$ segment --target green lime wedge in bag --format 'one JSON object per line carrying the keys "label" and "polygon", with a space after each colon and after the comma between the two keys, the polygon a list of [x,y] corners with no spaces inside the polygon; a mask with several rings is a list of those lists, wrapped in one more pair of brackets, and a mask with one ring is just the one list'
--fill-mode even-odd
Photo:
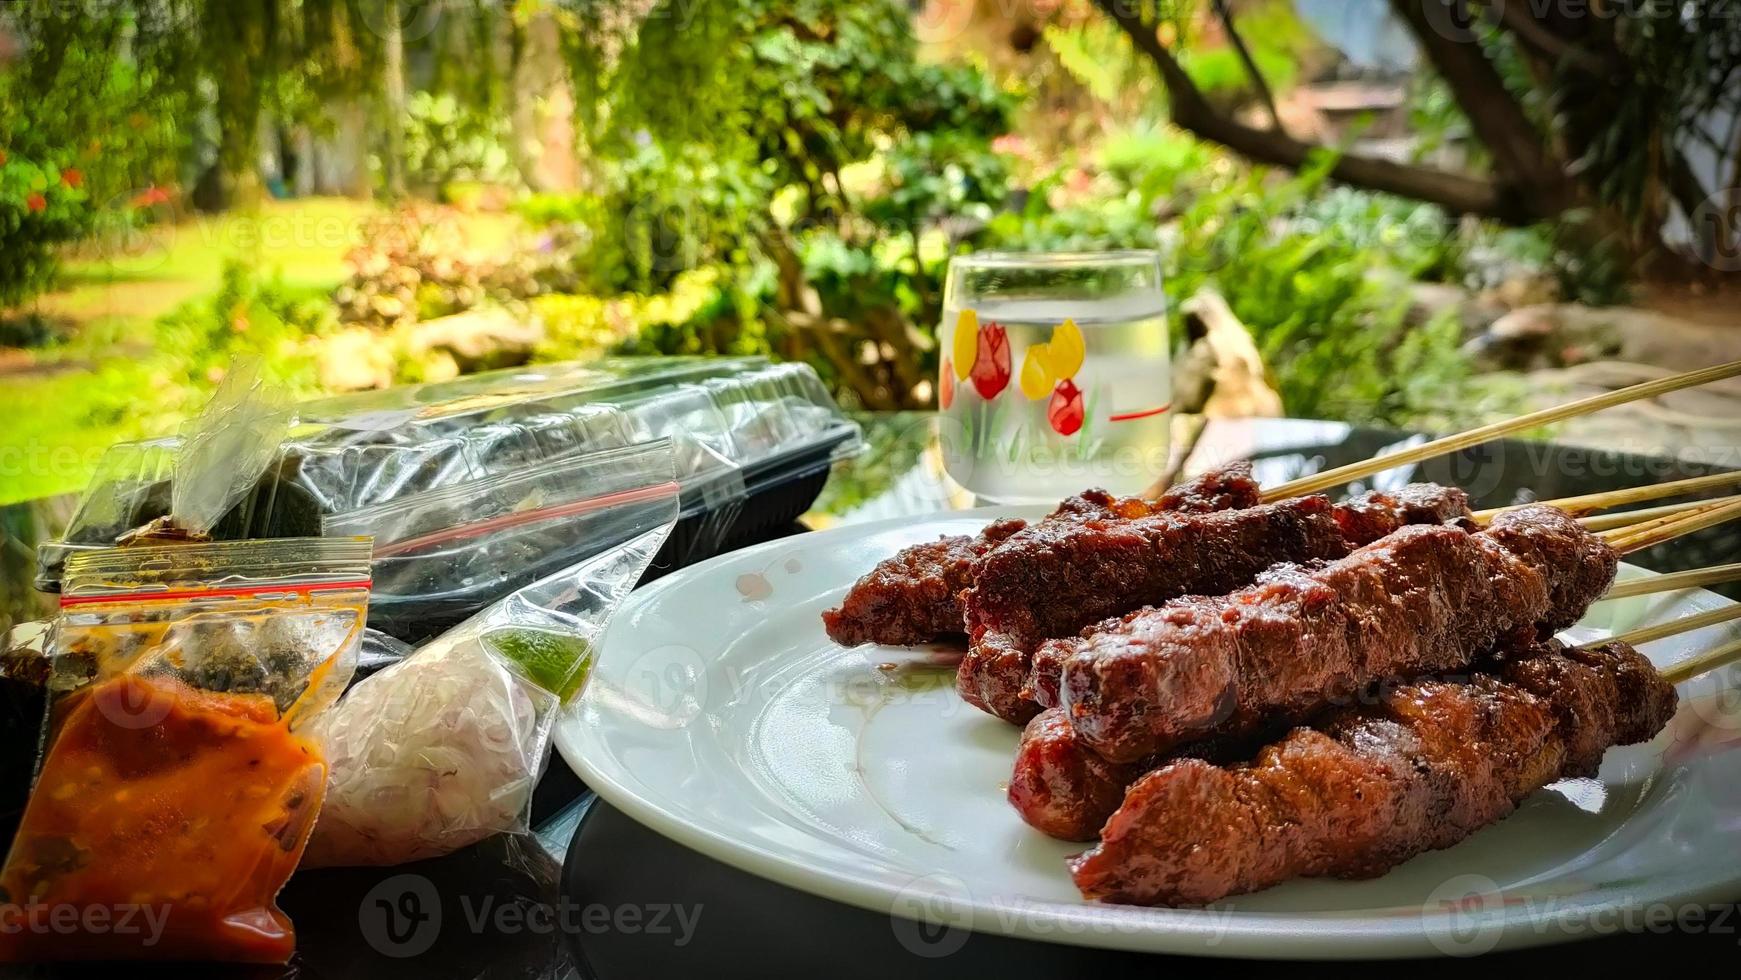
{"label": "green lime wedge in bag", "polygon": [[592,646],[585,638],[573,634],[523,627],[513,627],[494,630],[484,634],[483,641],[489,649],[515,666],[524,677],[567,702],[585,686],[592,662]]}

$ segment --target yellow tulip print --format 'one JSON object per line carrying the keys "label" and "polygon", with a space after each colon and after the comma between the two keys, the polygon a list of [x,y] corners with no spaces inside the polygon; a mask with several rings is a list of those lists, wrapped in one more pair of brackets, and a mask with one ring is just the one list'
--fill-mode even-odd
{"label": "yellow tulip print", "polygon": [[1073,319],[1067,319],[1053,330],[1050,342],[1038,346],[1042,347],[1043,365],[1051,379],[1073,378],[1082,368],[1085,358],[1085,339]]}
{"label": "yellow tulip print", "polygon": [[968,378],[977,354],[977,337],[979,326],[977,315],[972,309],[963,309],[959,315],[951,343],[952,359],[952,369],[958,381],[965,382]]}
{"label": "yellow tulip print", "polygon": [[1044,343],[1036,343],[1028,348],[1024,357],[1019,380],[1020,389],[1026,398],[1036,401],[1046,398],[1053,387],[1054,379],[1045,366],[1049,358],[1048,345]]}
{"label": "yellow tulip print", "polygon": [[1072,319],[1067,319],[1053,330],[1050,341],[1031,345],[1024,355],[1019,382],[1022,393],[1030,400],[1038,401],[1048,397],[1059,382],[1072,379],[1083,366],[1085,359],[1085,341],[1080,330]]}

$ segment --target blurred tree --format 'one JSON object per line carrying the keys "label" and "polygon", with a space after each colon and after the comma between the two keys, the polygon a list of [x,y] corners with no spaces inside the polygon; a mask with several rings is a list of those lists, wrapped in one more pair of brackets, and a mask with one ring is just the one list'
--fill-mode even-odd
{"label": "blurred tree", "polygon": [[[814,360],[862,404],[886,409],[928,401],[932,331],[940,310],[939,270],[948,250],[985,222],[1007,185],[989,141],[1007,128],[1012,99],[975,67],[921,61],[909,9],[899,0],[719,0],[704,4],[623,0],[587,5],[568,37],[586,141],[599,155],[624,160],[600,230],[625,241],[631,265],[651,272],[625,285],[645,291],[666,288],[678,271],[711,260],[737,268],[737,286],[754,295],[740,305],[736,334],[703,331],[666,338],[680,351],[768,346],[786,356]],[[921,245],[930,239],[942,247],[928,255]]]}
{"label": "blurred tree", "polygon": [[[1443,79],[1490,159],[1489,173],[1469,175],[1345,152],[1331,170],[1334,180],[1438,204],[1453,213],[1481,215],[1516,224],[1588,213],[1595,232],[1618,237],[1631,252],[1659,255],[1664,216],[1672,206],[1689,219],[1706,216],[1711,195],[1687,164],[1687,147],[1704,142],[1725,158],[1737,148],[1703,131],[1702,120],[1741,112],[1741,37],[1727,4],[1641,0],[1598,14],[1594,5],[1527,4],[1461,0],[1389,0],[1433,69]],[[1213,104],[1193,82],[1174,42],[1203,11],[1191,0],[1094,0],[1156,69],[1168,92],[1174,123],[1257,162],[1299,169],[1319,147],[1293,137],[1277,126],[1253,127]],[[1733,241],[1733,209],[1719,209],[1723,220],[1698,227],[1702,249]],[[1239,38],[1234,18],[1219,1],[1214,5],[1233,40]]]}

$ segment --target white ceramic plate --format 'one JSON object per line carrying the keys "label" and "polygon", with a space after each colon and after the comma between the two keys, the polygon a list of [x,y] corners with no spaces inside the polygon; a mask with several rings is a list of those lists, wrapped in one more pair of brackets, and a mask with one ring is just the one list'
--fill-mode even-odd
{"label": "white ceramic plate", "polygon": [[[1598,779],[1557,783],[1528,800],[1515,815],[1448,850],[1429,853],[1371,881],[1304,880],[1197,910],[1142,909],[1086,902],[1074,890],[1063,860],[1083,846],[1054,841],[1023,825],[1003,797],[1018,730],[964,705],[952,689],[953,670],[925,665],[938,654],[904,648],[842,648],[827,640],[818,617],[873,563],[911,543],[976,530],[1005,508],[842,527],[738,551],[676,573],[634,593],[608,629],[587,695],[556,729],[562,757],[606,800],[652,828],[711,857],[795,888],[888,914],[901,941],[926,956],[946,953],[974,930],[1059,942],[1140,950],[1251,957],[1363,957],[1473,953],[1682,922],[1714,924],[1700,904],[1741,898],[1741,750],[1741,708],[1741,667],[1683,684],[1681,715],[1654,743],[1610,751]],[[1570,636],[1580,640],[1729,603],[1702,590],[1598,604]],[[1646,645],[1653,660],[1666,665],[1741,633],[1730,624]]]}

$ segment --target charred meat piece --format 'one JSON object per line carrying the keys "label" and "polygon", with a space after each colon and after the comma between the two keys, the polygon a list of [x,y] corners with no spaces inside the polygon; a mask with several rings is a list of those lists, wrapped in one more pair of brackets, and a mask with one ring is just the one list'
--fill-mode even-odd
{"label": "charred meat piece", "polygon": [[1219,767],[1193,758],[1171,763],[1137,780],[1105,826],[1101,844],[1070,862],[1075,883],[1089,898],[1134,904],[1201,905],[1303,876],[1374,877],[1425,851],[1446,847],[1509,815],[1527,795],[1555,780],[1594,773],[1608,747],[1647,741],[1665,726],[1676,708],[1676,693],[1636,650],[1613,643],[1588,651],[1547,646],[1463,683],[1437,679],[1390,689],[1375,704],[1340,710],[1312,729],[1298,729],[1242,767]]}
{"label": "charred meat piece", "polygon": [[1165,514],[1129,521],[1039,525],[1013,535],[981,562],[979,578],[963,596],[970,648],[957,673],[957,689],[968,702],[1006,720],[1023,724],[1040,710],[1025,694],[1032,652],[1047,638],[1074,634],[1090,624],[1131,609],[1193,593],[1219,594],[1243,586],[1276,562],[1336,558],[1347,550],[1326,497],[1312,496],[1239,510],[1199,515]]}
{"label": "charred meat piece", "polygon": [[1414,483],[1395,491],[1370,491],[1356,495],[1336,505],[1336,520],[1351,549],[1374,542],[1405,526],[1451,522],[1471,516],[1468,495],[1463,489],[1432,483]]}
{"label": "charred meat piece", "polygon": [[1087,841],[1096,839],[1105,820],[1118,809],[1131,782],[1158,765],[1159,760],[1143,760],[1133,763],[1112,763],[1081,747],[1061,709],[1051,708],[1033,717],[1024,728],[1007,793],[1008,799],[1029,825],[1057,839]]}
{"label": "charred meat piece", "polygon": [[893,645],[921,644],[964,631],[959,593],[972,584],[981,559],[999,544],[1027,525],[1023,520],[996,520],[977,535],[948,536],[904,549],[881,562],[855,583],[840,607],[822,613],[826,631],[835,642],[849,646],[872,642]]}
{"label": "charred meat piece", "polygon": [[[964,619],[959,594],[973,584],[982,559],[1011,535],[1028,527],[1024,520],[996,520],[978,535],[951,536],[906,548],[876,566],[853,586],[840,607],[823,612],[824,625],[830,638],[844,646],[872,642],[891,645],[909,645],[929,642],[964,633]],[[1153,503],[1134,498],[1116,498],[1102,490],[1091,490],[1067,499],[1037,526],[1138,518],[1166,511],[1197,512],[1254,506],[1261,494],[1246,462],[1219,468],[1172,489]]]}
{"label": "charred meat piece", "polygon": [[1215,468],[1166,490],[1153,504],[1151,512],[1207,513],[1252,507],[1261,503],[1261,490],[1253,477],[1250,463],[1241,461]]}
{"label": "charred meat piece", "polygon": [[[1006,797],[1027,823],[1052,837],[1064,840],[1087,841],[1096,840],[1105,821],[1118,809],[1131,782],[1165,763],[1188,757],[1216,761],[1248,758],[1260,742],[1254,740],[1238,743],[1209,740],[1193,743],[1175,754],[1128,763],[1111,763],[1086,748],[1075,736],[1061,709],[1051,708],[1039,714],[1024,727]],[[1286,730],[1282,729],[1265,734],[1280,735]]]}
{"label": "charred meat piece", "polygon": [[[1380,491],[1367,492],[1335,505],[1333,515],[1344,540],[1343,550],[1329,557],[1342,557],[1355,548],[1378,540],[1405,526],[1459,521],[1470,516],[1467,494],[1460,489],[1433,484],[1412,484],[1395,493]],[[1023,695],[1045,709],[1059,704],[1058,690],[1064,661],[1075,651],[1078,638],[1097,632],[1117,628],[1124,617],[1116,616],[1085,628],[1079,636],[1064,636],[1041,643],[1033,654]],[[1278,555],[1277,561],[1298,561],[1302,559]]]}
{"label": "charred meat piece", "polygon": [[1277,717],[1296,721],[1383,678],[1465,669],[1473,658],[1507,640],[1525,640],[1573,621],[1611,584],[1618,561],[1614,551],[1564,513],[1549,507],[1532,507],[1496,517],[1490,534],[1448,525],[1410,526],[1322,567],[1277,566],[1249,587],[1220,597],[1191,597],[1128,615],[1120,624],[1080,638],[1063,664],[1060,698],[1073,728],[1089,747],[1112,761],[1134,761],[1203,737],[1241,738]]}

